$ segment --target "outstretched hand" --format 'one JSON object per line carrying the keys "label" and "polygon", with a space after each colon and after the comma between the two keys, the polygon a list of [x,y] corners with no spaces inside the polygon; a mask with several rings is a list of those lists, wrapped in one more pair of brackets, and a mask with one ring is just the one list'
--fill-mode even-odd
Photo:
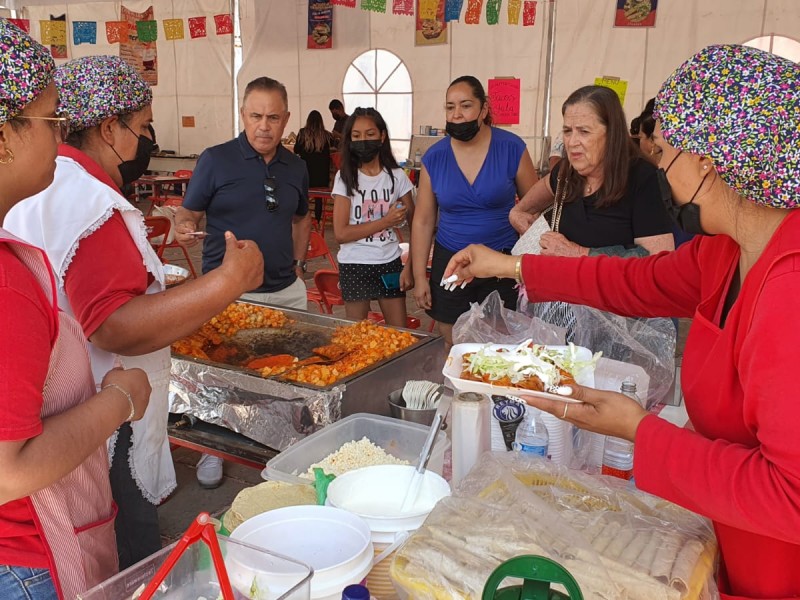
{"label": "outstretched hand", "polygon": [[516,265],[520,257],[507,255],[488,248],[486,246],[473,244],[458,252],[450,259],[444,272],[443,281],[455,275],[456,279],[448,284],[453,289],[458,286],[471,281],[477,277],[482,278],[491,277],[514,278]]}
{"label": "outstretched hand", "polygon": [[582,429],[627,440],[634,441],[637,429],[642,420],[648,413],[638,402],[620,393],[600,390],[575,384],[558,388],[558,394],[579,402],[568,402],[536,396],[519,395],[525,402],[550,414],[573,424]]}

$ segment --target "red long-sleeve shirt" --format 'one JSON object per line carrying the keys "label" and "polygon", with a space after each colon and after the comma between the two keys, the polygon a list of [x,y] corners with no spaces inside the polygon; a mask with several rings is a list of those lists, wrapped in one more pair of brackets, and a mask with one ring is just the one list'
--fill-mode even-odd
{"label": "red long-sleeve shirt", "polygon": [[723,305],[740,257],[739,246],[728,236],[700,237],[673,252],[640,259],[598,258],[584,259],[526,256],[523,261],[523,275],[531,301],[564,300],[630,316],[676,316],[693,318],[683,357],[681,382],[687,410],[696,432],[677,427],[655,416],[646,416],[637,430],[634,472],[638,487],[713,519],[722,557],[718,582],[724,598],[781,599],[800,596],[800,393],[797,354],[800,343],[800,318],[796,313],[800,294],[800,210],[788,215],[742,283],[739,296],[729,312],[723,328],[719,327]]}

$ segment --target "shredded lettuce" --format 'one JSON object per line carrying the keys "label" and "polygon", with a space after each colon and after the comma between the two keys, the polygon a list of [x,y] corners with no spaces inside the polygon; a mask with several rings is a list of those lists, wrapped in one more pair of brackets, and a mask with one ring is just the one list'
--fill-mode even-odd
{"label": "shredded lettuce", "polygon": [[546,390],[557,387],[561,380],[559,369],[566,371],[577,379],[584,370],[594,368],[602,353],[598,352],[588,360],[578,360],[578,347],[570,343],[566,349],[556,349],[532,343],[532,340],[527,340],[512,349],[505,349],[489,344],[468,356],[469,370],[475,375],[486,376],[491,380],[497,380],[508,376],[513,384],[535,374],[542,382]]}

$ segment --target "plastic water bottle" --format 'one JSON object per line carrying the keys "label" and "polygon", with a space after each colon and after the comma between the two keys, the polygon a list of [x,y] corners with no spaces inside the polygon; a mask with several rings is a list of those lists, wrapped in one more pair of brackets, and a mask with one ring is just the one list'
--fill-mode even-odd
{"label": "plastic water bottle", "polygon": [[[395,206],[399,209],[403,209],[404,207],[404,203],[399,198],[394,205]],[[404,226],[407,224],[407,220],[405,220],[395,226],[399,228]]]}
{"label": "plastic water bottle", "polygon": [[526,407],[525,417],[518,427],[516,433],[512,449],[519,452],[546,458],[548,454],[549,437],[548,432],[538,410],[533,409]]}
{"label": "plastic water bottle", "polygon": [[414,167],[420,167],[421,165],[421,153],[419,149],[417,149],[414,156]]}
{"label": "plastic water bottle", "polygon": [[[602,474],[613,476],[626,480],[631,480],[633,476],[634,446],[632,442],[618,438],[607,436],[605,442],[603,454]],[[621,393],[641,403],[636,392],[636,385],[634,382],[624,381],[621,386]]]}

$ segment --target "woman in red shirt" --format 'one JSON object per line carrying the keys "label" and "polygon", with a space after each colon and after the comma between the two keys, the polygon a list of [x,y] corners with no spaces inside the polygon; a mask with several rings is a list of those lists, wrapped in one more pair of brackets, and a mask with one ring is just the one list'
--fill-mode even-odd
{"label": "woman in red shirt", "polygon": [[[58,310],[52,272],[43,252],[15,238],[0,226],[0,326],[5,342],[0,348],[0,562],[0,598],[44,600],[73,597],[117,572],[113,521],[116,509],[112,501],[105,441],[124,422],[141,419],[149,402],[150,387],[144,371],[115,369],[103,376],[100,393],[96,393],[84,338],[77,323]],[[59,98],[53,82],[54,64],[49,52],[8,21],[0,17],[0,224],[14,204],[45,189],[53,180],[58,136],[68,121],[55,113]]]}
{"label": "woman in red shirt", "polygon": [[474,245],[452,257],[444,276],[457,275],[454,287],[474,277],[516,276],[534,301],[563,300],[631,316],[670,316],[694,318],[683,356],[682,387],[693,429],[677,427],[649,413],[621,394],[574,386],[558,390],[584,403],[578,405],[530,397],[527,402],[580,427],[636,442],[634,473],[638,487],[713,519],[721,553],[718,585],[723,598],[784,599],[800,596],[800,408],[796,379],[796,356],[800,324],[791,304],[800,296],[800,211],[790,210],[800,205],[800,65],[745,46],[709,46],[690,59],[671,76],[656,97],[654,141],[662,151],[660,175],[662,194],[669,211],[686,232],[699,234],[676,251],[639,259],[540,257],[511,258]]}

